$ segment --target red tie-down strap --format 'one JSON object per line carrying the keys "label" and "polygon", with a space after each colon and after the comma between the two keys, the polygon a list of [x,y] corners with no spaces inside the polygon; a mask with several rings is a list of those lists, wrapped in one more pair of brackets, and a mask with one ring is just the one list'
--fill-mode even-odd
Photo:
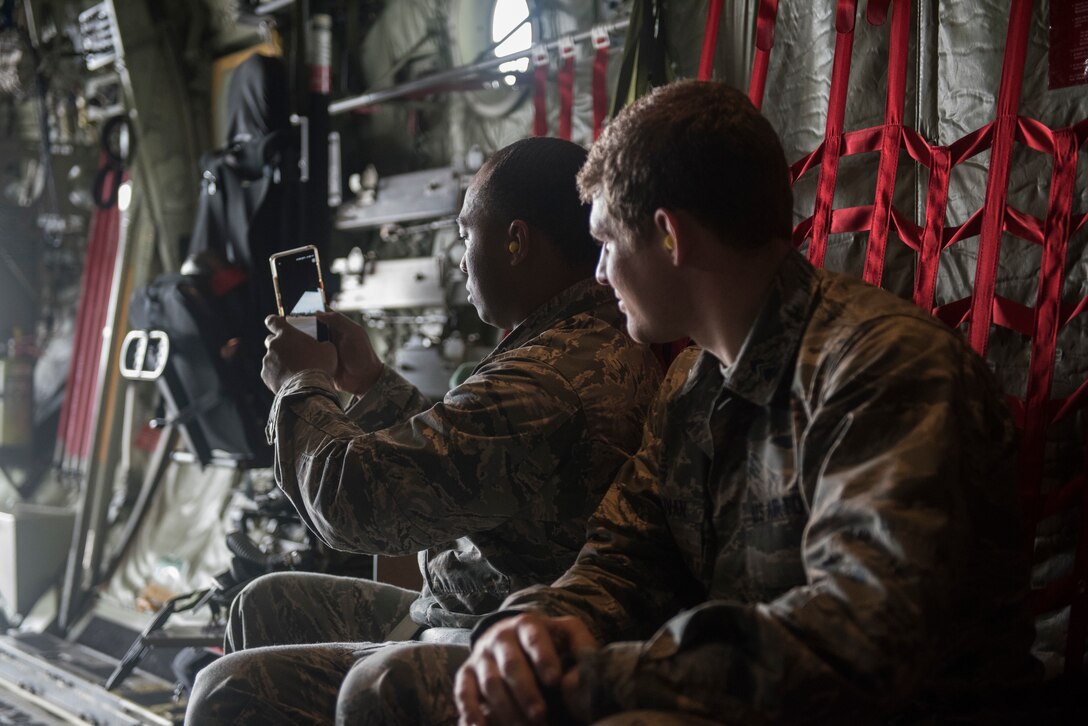
{"label": "red tie-down strap", "polygon": [[[1020,494],[1025,510],[1029,552],[1038,521],[1059,511],[1079,506],[1081,514],[1072,570],[1066,577],[1055,580],[1033,594],[1033,603],[1037,613],[1048,612],[1068,603],[1070,608],[1065,653],[1065,671],[1071,673],[1082,671],[1088,616],[1088,597],[1082,584],[1088,575],[1088,502],[1085,498],[1085,474],[1083,470],[1057,490],[1044,496],[1041,490],[1044,468],[1046,437],[1049,426],[1068,413],[1083,406],[1084,385],[1064,401],[1050,399],[1054,367],[1058,357],[1057,340],[1059,328],[1085,308],[1086,299],[1066,311],[1061,300],[1069,238],[1083,226],[1088,215],[1074,216],[1072,212],[1078,160],[1078,150],[1088,136],[1088,120],[1073,127],[1051,131],[1036,121],[1021,118],[1017,124],[1017,139],[1029,147],[1054,157],[1046,219],[1041,221],[1010,208],[1004,224],[1007,230],[1025,239],[1039,243],[1043,247],[1036,304],[1031,327],[1032,347],[1025,397],[1022,404],[1013,406],[1022,430],[1020,446]],[[995,297],[994,322],[1005,324],[999,317],[1002,298]]]}
{"label": "red tie-down strap", "polygon": [[814,208],[811,238],[809,242],[808,256],[811,263],[819,268],[823,266],[831,219],[839,158],[842,153],[842,135],[854,34],[857,0],[838,0],[836,16],[836,38],[830,92],[824,138],[822,145],[822,156]]}
{"label": "red tie-down strap", "polygon": [[608,29],[602,26],[598,26],[593,29],[591,37],[595,55],[592,70],[593,135],[593,141],[599,137],[607,115],[609,98],[607,84],[608,61],[610,49],[610,39]]}
{"label": "red tie-down strap", "polygon": [[939,268],[940,253],[953,242],[953,235],[962,230],[966,225],[954,228],[946,228],[946,215],[951,169],[963,160],[971,157],[988,147],[990,125],[946,147],[929,147],[917,132],[909,128],[904,128],[904,145],[911,157],[929,168],[925,220],[917,249],[919,256],[916,272],[913,298],[916,304],[927,311],[940,317],[935,307],[936,280]]}
{"label": "red tie-down strap", "polygon": [[758,11],[755,36],[755,50],[749,86],[749,98],[757,109],[761,108],[764,94],[771,50],[774,43],[774,34],[778,4],[778,0],[761,0]]}
{"label": "red tie-down strap", "polygon": [[534,111],[532,136],[546,136],[548,132],[547,111],[547,87],[550,62],[548,51],[544,45],[536,45],[533,50],[532,56],[534,65],[533,78],[533,99]]}
{"label": "red tie-down strap", "polygon": [[[843,129],[856,15],[856,0],[839,0],[836,15],[836,42],[824,139],[819,148],[792,166],[791,175],[793,181],[818,164],[819,172],[813,216],[795,229],[794,238],[798,244],[809,238],[809,259],[816,266],[823,266],[828,237],[838,225],[836,217],[855,216],[859,213],[833,209],[839,158],[863,151],[880,151],[880,161],[875,203],[864,213],[873,215],[856,232],[867,228],[871,234],[863,277],[874,284],[879,284],[882,276],[888,233],[893,214],[892,204],[897,173],[899,149],[903,142],[903,110],[909,35],[910,5],[906,0],[897,0],[892,11],[889,50],[889,75],[884,126],[846,135]],[[773,22],[777,6],[761,5],[760,20],[757,24],[757,48],[764,44],[768,50],[773,41]],[[887,17],[890,0],[873,0],[868,7],[867,18],[872,25],[882,25]],[[754,66],[750,96],[762,97],[762,80],[766,72]],[[843,220],[837,220],[849,227],[854,226]]]}
{"label": "red tie-down strap", "polygon": [[713,75],[713,65],[723,3],[722,0],[710,0],[704,30],[704,36],[697,76],[698,80],[710,80]]}
{"label": "red tie-down strap", "polygon": [[[863,278],[870,283],[878,286],[882,280],[888,234],[894,211],[892,207],[900,148],[903,143],[903,115],[911,6],[908,0],[896,0],[892,9],[888,58],[888,78],[884,126],[844,135],[843,127],[856,9],[855,0],[840,0],[836,17],[837,37],[824,142],[817,150],[793,167],[792,176],[794,180],[818,162],[820,169],[814,212],[810,225],[799,226],[794,239],[799,243],[811,232],[809,243],[809,259],[817,266],[823,265],[828,235],[841,226],[870,231]],[[833,205],[839,158],[863,151],[878,151],[880,157],[874,205],[870,208],[858,208],[853,212],[834,210]],[[867,21],[872,25],[882,25],[886,21],[891,0],[870,0],[867,11]],[[835,217],[848,216],[860,221],[859,213],[867,216],[861,227]],[[757,49],[761,41],[769,47],[774,37],[760,41],[760,27],[757,23]],[[766,10],[771,21],[763,24],[772,29],[774,7]],[[755,84],[755,64],[753,70],[753,88]]]}
{"label": "red tie-down strap", "polygon": [[940,147],[930,150],[930,157],[926,204],[926,217],[918,251],[919,257],[916,267],[914,294],[914,302],[925,310],[932,312],[935,300],[936,284],[945,220],[951,165],[951,155],[947,148]]}
{"label": "red tie-down strap", "polygon": [[[919,227],[890,206],[889,223],[903,243],[920,254],[914,296],[916,303],[953,327],[961,326],[969,311],[970,297],[937,308],[933,307],[939,256],[944,249],[962,240],[978,236],[982,210],[975,211],[961,226],[945,227],[945,213],[951,167],[989,148],[992,124],[967,135],[947,147],[930,147],[914,129],[902,127],[902,146],[912,158],[931,170],[924,227]],[[831,210],[829,232],[833,234],[863,232],[872,229],[876,205]],[[884,126],[847,132],[841,138],[842,157],[880,151],[884,136]],[[822,164],[823,145],[791,165],[790,176],[794,181]],[[809,217],[798,224],[793,231],[794,241],[799,245],[812,234],[813,218]]]}
{"label": "red tie-down strap", "polygon": [[[1031,355],[1024,399],[1008,399],[1021,435],[1020,448],[1019,491],[1025,514],[1025,547],[1031,552],[1037,522],[1064,510],[1080,508],[1080,517],[1088,522],[1088,506],[1085,502],[1086,474],[1084,469],[1046,496],[1041,493],[1047,432],[1054,423],[1088,404],[1088,380],[1065,399],[1051,399],[1054,366],[1058,360],[1057,338],[1060,328],[1088,309],[1088,297],[1068,306],[1061,301],[1069,240],[1088,225],[1088,214],[1072,214],[1079,149],[1088,139],[1088,118],[1071,127],[1053,131],[1032,119],[1017,119],[1014,140],[1053,158],[1049,200],[1045,219],[1041,220],[1007,205],[1002,212],[1001,230],[1042,247],[1038,287],[1034,309],[994,294],[990,308],[991,322],[1031,339]],[[1082,670],[1086,634],[1088,630],[1088,598],[1077,586],[1088,577],[1088,529],[1078,530],[1078,543],[1071,572],[1032,592],[1032,605],[1035,613],[1045,613],[1070,606],[1066,646],[1066,673]],[[971,314],[978,299],[974,296],[945,305],[935,312],[951,326],[962,324]],[[995,123],[959,141],[960,160],[991,144]],[[945,246],[981,234],[985,207],[953,232]]]}
{"label": "red tie-down strap", "polygon": [[1020,449],[1021,465],[1020,479],[1022,500],[1029,508],[1028,515],[1035,515],[1042,474],[1046,430],[1050,422],[1047,409],[1051,390],[1061,312],[1061,296],[1064,277],[1064,268],[1069,237],[1078,154],[1076,137],[1072,129],[1061,129],[1051,134],[1053,163],[1048,210],[1041,236],[1043,251],[1039,275],[1039,284],[1033,322],[1031,356],[1024,405],[1023,430]]}
{"label": "red tie-down strap", "polygon": [[81,283],[75,339],[64,396],[57,438],[63,442],[63,453],[66,458],[85,459],[88,455],[91,436],[93,430],[98,381],[97,376],[103,341],[103,330],[105,326],[113,280],[120,228],[119,209],[114,205],[104,209],[96,209],[92,216],[85,266]]}
{"label": "red tie-down strap", "polygon": [[993,305],[1007,195],[1008,176],[1016,127],[1032,5],[1032,0],[1013,0],[1011,9],[995,120],[977,261],[969,326],[967,332],[969,344],[981,355],[985,356],[993,317]]}
{"label": "red tie-down strap", "polygon": [[[791,166],[791,181],[819,168],[815,212],[794,229],[795,243],[810,239],[810,260],[822,265],[828,234],[869,231],[865,277],[876,284],[881,281],[888,234],[893,227],[902,242],[919,253],[913,300],[954,328],[969,322],[968,339],[975,349],[985,354],[991,324],[1014,331],[1031,340],[1031,354],[1024,400],[1010,397],[1009,403],[1021,434],[1019,491],[1027,511],[1028,537],[1040,519],[1078,507],[1081,524],[1072,572],[1033,592],[1033,607],[1037,614],[1070,607],[1066,654],[1066,672],[1081,671],[1088,632],[1088,594],[1082,584],[1088,577],[1088,446],[1083,469],[1051,493],[1041,494],[1047,432],[1057,421],[1088,406],[1088,380],[1064,399],[1051,399],[1059,330],[1071,320],[1088,311],[1088,296],[1075,303],[1062,303],[1062,288],[1069,240],[1088,227],[1088,213],[1073,214],[1078,154],[1088,138],[1088,119],[1055,132],[1039,122],[1017,116],[1031,8],[1031,0],[1013,0],[995,121],[945,146],[930,146],[917,132],[902,125],[902,105],[909,8],[905,0],[871,0],[866,12],[870,24],[882,24],[891,10],[887,107],[883,125],[846,133],[842,128],[855,4],[840,0],[836,20],[837,40],[824,142]],[[1007,205],[1007,187],[1012,148],[1016,142],[1054,158],[1046,219],[1038,219]],[[1042,247],[1038,289],[1034,308],[994,294],[1003,232]],[[984,205],[956,227],[945,224],[951,169],[987,149],[991,154]],[[868,152],[880,152],[877,189],[873,205],[833,209],[833,195],[839,157]],[[979,251],[973,295],[935,307],[935,290],[941,252],[955,244],[978,237]],[[904,217],[892,206],[897,158],[901,149],[930,171],[923,227]],[[773,42],[774,1],[761,2],[756,53],[749,96],[757,105],[762,99],[766,57]]]}
{"label": "red tie-down strap", "polygon": [[557,136],[565,140],[570,140],[572,136],[573,88],[575,73],[575,45],[573,39],[569,35],[558,40],[559,68],[557,79],[557,88],[559,99],[558,127]]}
{"label": "red tie-down strap", "polygon": [[[880,153],[872,224],[870,228],[863,280],[877,286],[881,285],[886,253],[887,240],[903,130],[903,109],[905,98],[906,73],[909,37],[911,3],[907,0],[897,0],[893,3],[888,58],[888,75],[885,118],[881,134]],[[885,21],[890,0],[870,0],[866,18],[872,26],[882,25]]]}
{"label": "red tie-down strap", "polygon": [[102,238],[98,241],[99,253],[103,258],[91,281],[92,309],[88,322],[90,328],[81,365],[81,384],[76,391],[78,417],[76,421],[76,438],[73,446],[67,452],[85,460],[90,454],[90,443],[95,425],[96,405],[98,389],[98,374],[111,289],[113,283],[120,228],[120,221],[118,209],[115,204],[104,212],[105,220],[98,230]]}
{"label": "red tie-down strap", "polygon": [[104,248],[107,238],[108,217],[112,210],[95,209],[92,213],[88,238],[86,261],[80,283],[75,334],[61,409],[57,436],[65,455],[74,455],[80,435],[79,428],[83,420],[82,395],[89,369],[88,362],[91,339],[95,332],[92,317],[96,313],[98,303],[97,286],[103,277],[107,259]]}

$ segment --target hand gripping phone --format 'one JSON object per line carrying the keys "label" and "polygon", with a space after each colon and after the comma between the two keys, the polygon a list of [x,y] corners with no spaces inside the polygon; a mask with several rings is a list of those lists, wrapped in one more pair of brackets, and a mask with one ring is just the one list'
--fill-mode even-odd
{"label": "hand gripping phone", "polygon": [[319,324],[315,315],[327,309],[319,256],[317,248],[313,244],[270,255],[270,262],[278,312],[291,325],[319,340],[326,339],[321,333],[324,326]]}

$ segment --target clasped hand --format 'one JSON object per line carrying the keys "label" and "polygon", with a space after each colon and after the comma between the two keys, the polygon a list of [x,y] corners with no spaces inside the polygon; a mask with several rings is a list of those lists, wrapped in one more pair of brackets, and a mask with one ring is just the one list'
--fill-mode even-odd
{"label": "clasped hand", "polygon": [[523,614],[499,622],[486,631],[476,644],[469,658],[456,675],[455,696],[463,726],[474,726],[488,724],[543,724],[562,721],[586,722],[589,718],[589,701],[578,675],[577,658],[599,650],[599,645],[582,622],[574,617],[550,618],[535,614]]}
{"label": "clasped hand", "polygon": [[262,363],[262,379],[273,393],[277,393],[287,379],[302,370],[314,369],[323,371],[332,377],[334,385],[338,390],[357,395],[365,394],[382,373],[383,365],[373,349],[365,328],[339,313],[320,313],[317,317],[329,330],[330,342],[319,342],[288,324],[283,317],[270,315],[264,321],[271,334],[264,340],[267,351]]}

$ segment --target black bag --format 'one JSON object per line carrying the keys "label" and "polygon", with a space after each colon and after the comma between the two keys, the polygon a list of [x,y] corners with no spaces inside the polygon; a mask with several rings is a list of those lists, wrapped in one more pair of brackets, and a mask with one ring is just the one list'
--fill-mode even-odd
{"label": "black bag", "polygon": [[205,465],[215,458],[232,459],[245,466],[267,466],[271,460],[271,451],[265,440],[264,428],[272,398],[260,378],[263,337],[255,336],[244,272],[238,282],[219,294],[213,294],[213,281],[209,275],[163,274],[133,294],[130,311],[130,321],[133,328],[166,332],[170,347],[164,371],[158,380],[159,389],[167,401],[167,422],[180,426],[182,435],[193,454]]}
{"label": "black bag", "polygon": [[[276,311],[268,258],[272,253],[299,246],[303,186],[299,178],[299,135],[289,122],[287,69],[281,59],[254,55],[237,67],[228,88],[228,146],[202,157],[202,187],[185,265],[199,269],[196,275],[163,275],[135,294],[130,315],[133,327],[166,332],[172,349],[159,385],[193,453],[206,465],[215,451],[260,467],[272,461],[263,431],[272,397],[259,378],[266,334],[263,317]],[[218,285],[221,276],[229,273],[244,280],[243,284]]]}
{"label": "black bag", "polygon": [[300,137],[289,121],[287,71],[281,59],[254,55],[238,66],[230,81],[227,104],[229,120],[227,147],[204,155],[201,160],[201,190],[188,250],[188,258],[211,251],[248,272],[250,277],[249,293],[253,312],[260,318],[277,312],[268,258],[274,253],[298,247],[305,243],[302,228],[302,211],[305,200],[305,190],[299,176]]}

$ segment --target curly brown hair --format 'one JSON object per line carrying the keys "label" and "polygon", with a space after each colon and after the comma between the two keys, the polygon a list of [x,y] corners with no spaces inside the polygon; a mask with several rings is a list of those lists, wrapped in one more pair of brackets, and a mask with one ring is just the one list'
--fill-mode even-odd
{"label": "curly brown hair", "polygon": [[786,159],[775,130],[742,92],[718,82],[685,80],[660,87],[618,113],[591,148],[587,160],[578,175],[579,192],[586,202],[601,194],[609,204],[610,216],[624,231],[638,235],[647,229],[657,208],[686,210],[721,236],[725,243],[747,248],[758,247],[776,238],[789,240],[792,230],[792,196]]}

